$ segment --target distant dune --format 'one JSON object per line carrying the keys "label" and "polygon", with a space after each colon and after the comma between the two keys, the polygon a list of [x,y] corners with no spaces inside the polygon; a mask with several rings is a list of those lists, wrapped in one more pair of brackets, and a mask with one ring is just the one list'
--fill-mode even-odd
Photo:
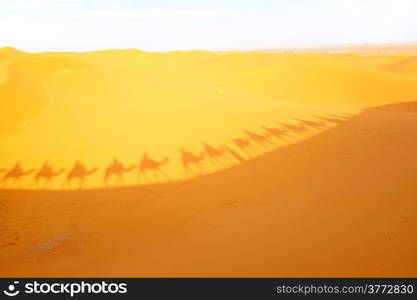
{"label": "distant dune", "polygon": [[30,118],[42,111],[48,104],[48,93],[42,82],[41,76],[52,72],[69,70],[86,69],[93,67],[89,64],[81,60],[69,58],[41,57],[31,56],[23,53],[12,48],[2,48],[0,51],[0,60],[4,53],[3,59],[10,61],[5,65],[8,75],[2,83],[0,80],[0,98],[2,102],[2,116],[0,126],[0,136],[8,132],[15,132]]}
{"label": "distant dune", "polygon": [[320,52],[327,52],[329,51],[333,53],[364,53],[373,54],[377,53],[394,54],[417,54],[417,42],[410,42],[406,43],[397,43],[375,44],[351,45],[344,45],[314,46],[310,47],[306,46],[300,47],[288,47],[272,49],[268,49],[267,52],[279,52],[283,51],[296,52],[305,52],[309,53]]}
{"label": "distant dune", "polygon": [[410,102],[368,109],[348,122],[313,137],[262,156],[243,164],[215,174],[181,183],[132,188],[77,192],[1,191],[0,275],[4,277],[25,276],[285,276],[329,276],[416,277],[417,264],[414,258],[417,250],[417,238],[415,234],[417,190],[415,184],[417,165],[417,102]]}
{"label": "distant dune", "polygon": [[24,56],[26,53],[20,51],[12,47],[2,47],[4,48],[0,48],[0,62],[14,59]]}

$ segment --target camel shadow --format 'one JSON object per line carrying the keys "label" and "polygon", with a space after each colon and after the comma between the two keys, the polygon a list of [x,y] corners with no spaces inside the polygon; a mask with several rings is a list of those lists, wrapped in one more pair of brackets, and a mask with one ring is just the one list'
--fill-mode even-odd
{"label": "camel shadow", "polygon": [[244,137],[242,138],[236,138],[232,140],[233,144],[241,151],[247,156],[250,157],[258,154],[261,150],[255,146],[253,144],[250,138],[248,137]]}
{"label": "camel shadow", "polygon": [[[233,166],[237,163],[244,163],[258,155],[275,149],[277,140],[286,141],[295,138],[294,134],[301,135],[312,129],[321,130],[327,128],[332,124],[341,124],[352,119],[353,115],[343,114],[328,114],[324,116],[313,116],[315,120],[307,120],[299,118],[292,118],[298,123],[294,124],[276,122],[281,126],[275,127],[261,126],[262,132],[243,130],[246,136],[231,139],[232,146],[220,145],[214,146],[202,141],[203,150],[196,153],[187,151],[184,147],[180,147],[180,161],[187,177],[200,176],[207,173],[205,159],[216,171]],[[148,153],[144,153],[138,165],[125,166],[116,156],[104,170],[104,187],[110,187],[111,183],[115,187],[125,185],[124,174],[138,168],[137,178],[139,183],[161,183],[161,180],[172,181],[163,167],[170,162],[170,158],[166,157],[156,160],[150,157]],[[37,188],[42,184],[42,189],[52,189],[54,185],[54,179],[65,172],[64,168],[54,169],[48,161],[44,162],[40,169],[25,170],[19,161],[10,169],[0,168],[1,177],[0,182],[4,188],[11,181],[11,187],[20,187],[25,176],[35,172],[31,185]],[[72,189],[73,181],[78,181],[77,189],[84,189],[86,182],[86,178],[98,171],[99,167],[88,168],[79,161],[76,161],[67,174],[62,184],[63,189]],[[152,181],[148,176],[149,172],[153,173]]]}
{"label": "camel shadow", "polygon": [[251,140],[260,146],[265,149],[268,149],[270,145],[271,146],[275,146],[275,145],[270,139],[271,135],[269,133],[263,134],[259,134],[248,130],[244,130],[244,131],[248,136]]}
{"label": "camel shadow", "polygon": [[288,131],[287,129],[273,128],[274,127],[261,126],[262,128],[263,129],[272,136],[283,141],[288,141],[288,139],[286,138],[288,135]]}
{"label": "camel shadow", "polygon": [[336,114],[328,114],[329,117],[330,115],[330,117],[342,120],[347,121],[351,120],[354,116],[350,114],[340,113]]}
{"label": "camel shadow", "polygon": [[84,187],[86,179],[85,180],[86,177],[91,175],[98,171],[99,169],[98,167],[94,167],[89,170],[87,170],[86,166],[80,163],[80,161],[76,161],[70,171],[68,172],[66,177],[63,183],[62,187],[65,188],[71,189],[72,187],[71,185],[74,179],[78,179],[78,189],[81,189],[80,190]]}
{"label": "camel shadow", "polygon": [[114,183],[116,186],[119,185],[123,185],[125,184],[123,174],[131,171],[135,169],[137,167],[134,165],[129,166],[131,167],[126,167],[116,158],[118,157],[114,157],[112,162],[105,168],[104,173],[104,183],[106,187],[109,187],[109,180],[113,177],[115,177]]}
{"label": "camel shadow", "polygon": [[226,146],[224,145],[220,145],[219,147],[215,147],[206,143],[207,142],[203,142],[203,150],[208,160],[215,169],[218,168],[222,168],[227,166],[234,162],[232,160],[229,156],[229,152]]}
{"label": "camel shadow", "polygon": [[152,171],[154,175],[155,182],[158,183],[160,182],[158,175],[159,174],[166,178],[165,179],[169,181],[171,180],[167,173],[164,171],[162,167],[166,165],[170,160],[170,158],[165,156],[162,160],[158,161],[153,159],[149,157],[148,153],[144,153],[139,164],[137,177],[140,184],[140,181],[142,176],[145,180],[145,181],[149,182],[149,178],[147,177],[147,173],[148,171]]}
{"label": "camel shadow", "polygon": [[11,182],[10,188],[11,187],[20,187],[22,183],[22,178],[36,171],[35,169],[31,169],[25,172],[21,164],[21,161],[18,161],[10,170],[6,170],[2,171],[5,173],[1,180],[2,186],[3,187],[5,187],[10,180]]}
{"label": "camel shadow", "polygon": [[308,129],[305,124],[301,123],[297,124],[298,125],[286,124],[288,123],[277,122],[277,123],[285,128],[290,131],[298,135],[302,135],[308,131]]}
{"label": "camel shadow", "polygon": [[235,151],[229,147],[228,146],[224,146],[225,148],[229,153],[232,157],[233,157],[240,163],[246,162],[247,160]]}
{"label": "camel shadow", "polygon": [[324,129],[328,127],[326,122],[324,121],[319,121],[307,120],[295,118],[292,118],[295,120],[308,127],[310,127],[319,130]]}
{"label": "camel shadow", "polygon": [[31,186],[38,187],[41,181],[44,181],[44,184],[43,189],[53,188],[54,182],[54,178],[60,175],[66,170],[62,168],[60,170],[54,171],[52,166],[50,165],[48,161],[45,161],[41,168],[36,172],[31,183]]}
{"label": "camel shadow", "polygon": [[352,118],[344,117],[336,117],[333,115],[331,115],[327,117],[319,116],[313,116],[318,119],[326,122],[335,124],[339,125],[344,123],[350,120]]}
{"label": "camel shadow", "polygon": [[184,149],[184,147],[180,147],[180,151],[181,155],[180,160],[187,176],[193,177],[194,176],[198,176],[202,175],[205,171],[205,169],[202,163],[205,157],[205,153],[202,151],[199,152],[199,154],[195,154]]}

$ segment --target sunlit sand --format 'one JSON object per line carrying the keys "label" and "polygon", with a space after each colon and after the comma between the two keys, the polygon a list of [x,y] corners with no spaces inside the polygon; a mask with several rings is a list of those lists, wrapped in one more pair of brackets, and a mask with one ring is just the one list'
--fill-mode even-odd
{"label": "sunlit sand", "polygon": [[393,48],[378,47],[348,51],[224,52],[193,51],[153,53],[136,50],[113,50],[79,53],[25,53],[12,48],[0,48],[0,97],[2,104],[0,137],[0,276],[399,276],[417,276],[416,202],[417,132],[417,55],[398,46]]}

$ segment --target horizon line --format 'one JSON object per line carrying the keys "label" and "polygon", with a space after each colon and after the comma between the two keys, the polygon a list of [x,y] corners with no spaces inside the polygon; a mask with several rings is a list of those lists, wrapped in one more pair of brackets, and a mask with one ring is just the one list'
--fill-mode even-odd
{"label": "horizon line", "polygon": [[82,50],[56,50],[30,51],[23,50],[9,45],[0,47],[0,50],[9,48],[19,52],[31,54],[50,53],[85,53],[89,52],[112,51],[134,50],[137,51],[151,53],[161,53],[184,52],[199,52],[197,51],[206,52],[268,52],[291,51],[302,51],[335,50],[349,50],[349,48],[366,47],[385,47],[390,46],[411,45],[415,44],[417,49],[417,40],[398,42],[352,43],[336,43],[300,45],[281,45],[258,48],[247,48],[225,49],[204,49],[198,48],[163,50],[144,50],[140,48],[129,47],[125,48],[106,48]]}

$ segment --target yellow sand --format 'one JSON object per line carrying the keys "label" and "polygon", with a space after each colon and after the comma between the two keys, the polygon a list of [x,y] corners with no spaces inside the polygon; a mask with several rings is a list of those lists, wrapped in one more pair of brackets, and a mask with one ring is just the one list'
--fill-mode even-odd
{"label": "yellow sand", "polygon": [[[78,159],[90,169],[97,166],[100,170],[87,178],[87,188],[103,188],[103,170],[116,155],[125,165],[138,164],[143,153],[147,152],[154,159],[171,158],[164,169],[171,179],[149,186],[154,176],[137,186],[136,170],[125,175],[126,188],[84,191],[0,191],[0,276],[323,276],[416,276],[416,200],[417,104],[400,104],[417,100],[417,66],[415,56],[407,54],[372,54],[214,53],[202,51],[159,53],[150,53],[134,50],[114,50],[85,53],[48,53],[28,54],[8,48],[0,50],[0,91],[2,106],[0,129],[0,167],[9,169],[20,159],[25,170],[39,167],[48,159],[55,169],[70,167]],[[336,114],[356,115],[340,124],[326,122],[326,128],[310,129],[301,135],[291,133],[286,141],[271,139],[276,145],[258,148],[256,155],[248,156],[231,143],[233,139],[245,136],[244,129],[263,134],[262,126],[279,127],[278,122],[296,125],[296,119],[314,120]],[[248,161],[242,163],[235,159],[225,166],[216,167],[204,159],[204,177],[187,176],[180,162],[180,146],[198,155],[204,141],[213,146],[225,144]],[[24,178],[21,188],[29,189],[33,174]],[[55,179],[55,189],[61,188],[64,175]]]}

